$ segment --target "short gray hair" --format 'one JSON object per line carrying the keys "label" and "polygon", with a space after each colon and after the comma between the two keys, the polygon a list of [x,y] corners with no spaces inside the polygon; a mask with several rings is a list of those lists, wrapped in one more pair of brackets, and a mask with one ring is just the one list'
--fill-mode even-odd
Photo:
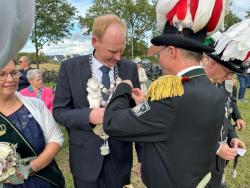
{"label": "short gray hair", "polygon": [[181,50],[183,54],[186,58],[190,58],[194,59],[199,62],[202,60],[203,54],[201,53],[196,52],[180,48],[178,49],[182,49]]}
{"label": "short gray hair", "polygon": [[32,69],[28,71],[27,74],[27,78],[29,81],[32,80],[37,77],[42,77],[43,75],[43,71],[42,71],[38,69]]}

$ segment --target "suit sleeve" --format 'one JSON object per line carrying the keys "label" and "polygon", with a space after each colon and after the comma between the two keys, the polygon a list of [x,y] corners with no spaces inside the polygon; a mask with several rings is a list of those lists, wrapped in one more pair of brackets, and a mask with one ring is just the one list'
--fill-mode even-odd
{"label": "suit sleeve", "polygon": [[87,107],[77,108],[73,108],[73,97],[71,91],[71,84],[68,79],[70,75],[68,73],[67,75],[66,66],[65,68],[66,64],[64,61],[61,66],[57,80],[57,84],[55,93],[54,102],[53,114],[56,121],[62,124],[67,128],[71,129],[75,129],[92,130],[92,129],[89,123],[89,114],[91,110]]}
{"label": "suit sleeve", "polygon": [[174,125],[175,117],[176,101],[173,99],[158,101],[154,102],[146,101],[140,104],[133,108],[134,109],[129,108],[129,101],[131,97],[131,87],[124,83],[118,84],[118,86],[111,100],[106,109],[104,117],[104,129],[107,134],[116,138],[120,140],[142,142],[151,142],[166,141],[171,133],[171,129]]}
{"label": "suit sleeve", "polygon": [[228,127],[228,143],[230,146],[230,141],[234,138],[238,138],[238,136],[235,130],[234,126],[230,125]]}

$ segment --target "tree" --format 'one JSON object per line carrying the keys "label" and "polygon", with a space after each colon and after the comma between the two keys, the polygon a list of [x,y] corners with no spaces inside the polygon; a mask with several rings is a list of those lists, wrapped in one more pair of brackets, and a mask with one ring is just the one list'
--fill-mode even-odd
{"label": "tree", "polygon": [[[56,43],[66,37],[71,36],[70,31],[74,26],[73,22],[72,22],[76,13],[76,8],[69,3],[65,0],[36,0],[36,5],[35,22],[33,27],[31,36],[31,40],[35,47],[36,51],[36,62],[38,62],[38,58],[39,50],[41,50],[46,43]],[[37,64],[37,68],[39,68],[39,64]]]}
{"label": "tree", "polygon": [[225,30],[226,30],[231,26],[240,21],[242,20],[238,17],[237,16],[231,9],[232,5],[233,5],[233,1],[231,0],[229,2],[229,8],[228,13],[225,17],[224,23],[225,25]]}
{"label": "tree", "polygon": [[95,0],[92,6],[88,10],[84,17],[79,17],[80,26],[86,31],[86,34],[90,34],[94,18],[100,15],[107,14],[115,14],[125,21],[127,23],[128,31],[127,40],[127,44],[130,44],[131,50],[125,50],[125,54],[127,57],[131,55],[126,53],[130,51],[133,57],[133,50],[134,44],[138,41],[147,41],[146,36],[147,32],[151,32],[155,29],[156,23],[156,16],[155,9],[156,1],[140,0],[119,0],[121,1],[111,0],[104,1],[102,0]]}
{"label": "tree", "polygon": [[246,14],[245,18],[250,18],[250,10],[248,10],[247,12],[246,10]]}
{"label": "tree", "polygon": [[225,25],[225,30],[226,30],[231,26],[240,21],[242,20],[240,18],[236,16],[236,14],[231,11],[233,10],[229,10],[229,12],[225,17],[225,23],[224,21]]}

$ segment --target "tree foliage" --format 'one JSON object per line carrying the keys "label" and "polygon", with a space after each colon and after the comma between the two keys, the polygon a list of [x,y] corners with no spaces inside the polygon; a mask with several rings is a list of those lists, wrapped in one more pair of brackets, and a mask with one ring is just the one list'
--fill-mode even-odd
{"label": "tree foliage", "polygon": [[234,13],[233,12],[232,10],[229,10],[229,12],[225,17],[225,30],[226,30],[231,26],[240,21],[242,20]]}
{"label": "tree foliage", "polygon": [[233,2],[232,0],[229,0],[229,8],[228,13],[225,17],[224,23],[225,25],[225,30],[226,30],[231,26],[240,21],[242,20],[238,17],[237,16],[232,10]]}
{"label": "tree foliage", "polygon": [[36,57],[38,58],[39,49],[40,51],[46,43],[56,43],[66,37],[71,36],[70,31],[74,27],[73,20],[76,13],[76,8],[69,3],[65,0],[36,0],[36,5],[35,22],[33,27],[31,36],[31,40],[35,47],[36,51]]}
{"label": "tree foliage", "polygon": [[247,11],[246,12],[246,16],[244,17],[249,18],[250,18],[250,10],[249,10]]}
{"label": "tree foliage", "polygon": [[[156,1],[140,0],[118,0],[120,1],[112,0],[105,0],[107,1],[99,0],[95,0],[92,5],[88,10],[85,16],[80,18],[80,25],[88,35],[91,31],[94,18],[100,15],[107,14],[115,14],[127,23],[128,30],[127,39],[127,44],[130,44],[130,48],[133,42],[134,46],[136,46],[136,43],[142,41],[146,41],[147,32],[151,32],[155,29],[156,21],[156,16],[155,9]],[[125,53],[126,53],[130,50],[126,50]],[[140,53],[136,55],[140,55]]]}

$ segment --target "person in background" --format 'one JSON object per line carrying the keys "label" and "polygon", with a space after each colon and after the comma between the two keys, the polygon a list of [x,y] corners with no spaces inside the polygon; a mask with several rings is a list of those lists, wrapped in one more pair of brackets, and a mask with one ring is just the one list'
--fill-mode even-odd
{"label": "person in background", "polygon": [[20,66],[19,70],[21,73],[21,75],[19,79],[20,79],[18,87],[18,91],[19,91],[29,86],[30,84],[27,78],[27,73],[30,69],[31,71],[30,60],[28,56],[21,56],[19,59],[19,66]]}
{"label": "person in background", "polygon": [[27,78],[30,84],[29,86],[19,91],[22,95],[26,96],[35,97],[41,99],[45,104],[50,111],[52,111],[53,107],[53,103],[54,95],[53,89],[50,88],[45,86],[43,82],[43,73],[41,70],[37,69],[32,69],[27,72]]}
{"label": "person in background", "polygon": [[145,69],[142,67],[141,62],[142,62],[140,58],[138,56],[137,59],[136,57],[134,61],[137,65],[138,73],[140,85],[140,88],[146,96],[147,93],[147,85],[148,77],[147,77]]}
{"label": "person in background", "polygon": [[[126,36],[126,27],[119,17],[112,14],[95,17],[92,28],[92,45],[94,49],[91,54],[70,59],[62,62],[57,80],[54,102],[53,114],[56,120],[61,124],[66,127],[69,137],[69,145],[70,167],[73,177],[75,188],[81,188],[85,187],[92,188],[121,188],[130,184],[130,180],[132,164],[132,142],[120,141],[112,138],[105,134],[102,128],[105,107],[113,93],[115,87],[122,79],[131,80],[136,87],[139,87],[138,71],[135,64],[125,59],[121,58],[125,46]],[[135,102],[131,99],[130,106],[135,106]]]}
{"label": "person in background", "polygon": [[1,69],[0,70],[0,117],[1,131],[4,127],[5,132],[1,132],[0,141],[1,142],[8,142],[12,144],[17,144],[17,151],[21,156],[21,158],[32,157],[36,157],[28,163],[26,167],[29,171],[29,176],[27,180],[26,179],[22,185],[13,185],[8,183],[4,184],[4,188],[24,188],[28,187],[37,188],[51,188],[55,187],[60,188],[64,188],[64,178],[54,159],[60,150],[64,140],[63,135],[53,117],[52,113],[47,108],[42,101],[31,97],[26,97],[17,92],[16,92],[18,85],[20,73],[16,68],[14,60],[12,60]]}
{"label": "person in background", "polygon": [[[236,73],[244,74],[244,63],[249,59],[250,45],[244,45],[244,48],[237,48],[241,43],[245,43],[245,39],[241,36],[249,35],[250,29],[249,30],[250,19],[247,19],[230,27],[230,29],[223,33],[216,33],[212,36],[213,42],[211,43],[215,44],[215,52],[211,53],[207,53],[207,59],[204,63],[204,68],[206,73],[211,80],[225,93],[225,97],[227,100],[225,107],[226,111],[222,128],[220,132],[220,138],[217,147],[216,157],[214,161],[212,172],[212,177],[207,187],[208,188],[215,188],[226,187],[225,183],[222,186],[222,180],[226,164],[226,160],[234,160],[238,153],[238,148],[242,148],[245,149],[245,143],[239,139],[231,122],[231,118],[234,119],[239,130],[243,129],[245,127],[245,123],[242,119],[240,115],[236,104],[233,95],[234,85],[233,80],[233,74]],[[239,33],[237,27],[244,28]],[[231,52],[231,48],[235,48],[234,52]],[[228,53],[229,50],[231,53]]]}
{"label": "person in background", "polygon": [[241,102],[248,102],[245,98],[245,94],[247,87],[248,76],[247,74],[239,73],[237,74],[237,78],[239,82],[240,87],[239,85],[238,96],[238,101]]}
{"label": "person in background", "polygon": [[[181,3],[176,4],[176,1],[167,1],[163,0],[156,3],[158,23],[163,23],[163,34],[152,39],[151,42],[158,47],[154,53],[159,59],[159,63],[163,71],[164,75],[152,83],[148,90],[147,96],[145,101],[142,91],[134,87],[131,81],[125,80],[119,84],[106,108],[104,118],[104,131],[111,136],[119,140],[142,142],[144,143],[141,163],[142,175],[142,179],[147,188],[171,188],[204,187],[208,182],[211,176],[210,172],[216,150],[215,149],[224,117],[225,101],[223,93],[214,85],[210,82],[203,69],[199,64],[203,52],[210,52],[214,50],[202,44],[207,32],[206,21],[203,27],[198,27],[195,33],[193,30],[202,20],[195,18],[189,21],[192,10],[187,6]],[[132,97],[136,101],[137,106],[131,109],[129,105],[129,101]],[[215,18],[210,14],[203,12],[207,21]],[[178,20],[177,9],[179,14],[184,15],[181,20]],[[212,9],[214,8],[209,6],[205,8]],[[199,10],[203,5],[199,4]]]}

